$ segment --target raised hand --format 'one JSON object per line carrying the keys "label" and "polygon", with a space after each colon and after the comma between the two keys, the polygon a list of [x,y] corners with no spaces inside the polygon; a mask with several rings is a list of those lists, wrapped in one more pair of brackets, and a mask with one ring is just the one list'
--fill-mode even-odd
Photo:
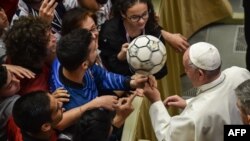
{"label": "raised hand", "polygon": [[117,58],[121,61],[127,60],[126,59],[126,54],[128,49],[129,43],[124,43],[121,48],[120,52],[118,53]]}
{"label": "raised hand", "polygon": [[133,99],[135,98],[136,94],[133,94],[128,97],[120,98],[118,101],[116,109],[116,114],[113,121],[113,125],[114,125],[119,128],[120,127],[122,126],[126,119],[130,114],[131,113],[133,112],[134,108],[132,104]]}
{"label": "raised hand", "polygon": [[42,3],[42,4],[39,10],[39,16],[41,17],[49,24],[53,21],[54,17],[54,15],[55,9],[58,4],[55,0],[44,0]]}
{"label": "raised hand", "polygon": [[5,66],[8,71],[9,71],[19,78],[26,78],[31,79],[35,78],[35,73],[34,73],[31,71],[27,69],[20,66],[8,64],[3,64],[3,66]]}
{"label": "raised hand", "polygon": [[69,102],[69,100],[70,94],[69,96],[68,91],[61,87],[57,89],[52,93],[52,96],[58,100],[59,101],[63,103],[68,102]]}
{"label": "raised hand", "polygon": [[136,94],[132,94],[128,97],[124,97],[119,99],[117,105],[116,110],[117,114],[121,115],[121,116],[126,118],[134,109],[132,103],[133,99],[135,98]]}
{"label": "raised hand", "polygon": [[148,82],[150,86],[150,87],[154,87],[157,88],[157,82],[156,78],[152,75],[149,75],[148,78]]}
{"label": "raised hand", "polygon": [[153,103],[161,100],[161,98],[159,90],[155,87],[154,88],[155,84],[152,84],[152,81],[151,84],[148,82],[144,84],[146,85],[145,86],[143,90],[144,90],[144,95],[148,98],[149,102],[150,100],[152,104]]}

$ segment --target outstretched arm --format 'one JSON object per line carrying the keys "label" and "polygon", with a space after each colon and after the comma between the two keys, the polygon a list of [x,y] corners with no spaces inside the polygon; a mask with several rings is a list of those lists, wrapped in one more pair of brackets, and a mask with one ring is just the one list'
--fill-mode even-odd
{"label": "outstretched arm", "polygon": [[117,98],[116,96],[106,95],[104,96],[98,97],[87,103],[81,106],[74,108],[63,113],[63,118],[60,122],[56,127],[59,130],[63,130],[68,127],[72,125],[77,122],[80,118],[83,113],[84,115],[84,112],[90,109],[99,108],[103,108],[109,110],[113,110],[115,109],[118,102]]}
{"label": "outstretched arm", "polygon": [[165,31],[166,30],[161,30],[161,33],[165,41],[171,45],[171,47],[174,47],[172,48],[179,52],[183,52],[190,46],[187,40],[187,38],[180,34],[176,34]]}
{"label": "outstretched arm", "polygon": [[129,43],[124,43],[122,46],[120,51],[117,55],[117,59],[121,61],[126,61],[127,60],[126,55],[128,49]]}
{"label": "outstretched arm", "polygon": [[150,79],[149,83],[146,83],[144,89],[144,95],[153,103],[151,104],[149,112],[150,116],[152,125],[154,129],[156,136],[159,141],[167,140],[168,141],[173,141],[180,140],[193,141],[195,136],[195,127],[192,118],[183,116],[179,116],[171,117],[165,107],[160,97],[160,93],[155,86],[156,82],[152,79]]}
{"label": "outstretched arm", "polygon": [[27,69],[17,65],[5,64],[2,65],[5,66],[7,70],[14,74],[16,76],[20,78],[26,78],[30,79],[35,78],[35,73],[34,73],[31,71]]}

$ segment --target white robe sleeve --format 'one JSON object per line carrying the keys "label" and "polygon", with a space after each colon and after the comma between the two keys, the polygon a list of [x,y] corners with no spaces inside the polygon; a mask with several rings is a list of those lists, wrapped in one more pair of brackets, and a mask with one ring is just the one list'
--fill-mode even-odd
{"label": "white robe sleeve", "polygon": [[184,116],[178,116],[170,117],[170,116],[163,103],[161,102],[163,101],[157,101],[150,106],[149,112],[151,119],[152,125],[154,129],[158,141],[194,141],[195,133],[194,123],[192,119]]}

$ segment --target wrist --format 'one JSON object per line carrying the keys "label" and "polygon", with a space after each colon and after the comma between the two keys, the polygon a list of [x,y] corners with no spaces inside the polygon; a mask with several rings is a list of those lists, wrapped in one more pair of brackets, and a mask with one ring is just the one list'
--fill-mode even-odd
{"label": "wrist", "polygon": [[161,98],[159,94],[159,96],[157,95],[151,95],[153,96],[149,95],[145,95],[147,98],[152,104],[156,102],[161,101]]}
{"label": "wrist", "polygon": [[169,41],[169,39],[171,35],[170,33],[164,30],[161,30],[161,33],[164,39],[164,40]]}
{"label": "wrist", "polygon": [[82,111],[90,110],[96,108],[100,108],[100,105],[97,99],[99,98],[97,96],[96,98],[89,102],[85,104],[80,107],[81,109],[85,109]]}
{"label": "wrist", "polygon": [[151,104],[152,103],[154,103],[162,100],[161,99],[160,97],[156,97],[158,98],[150,99]]}
{"label": "wrist", "polygon": [[130,78],[129,83],[130,89],[132,90],[136,90],[136,85],[135,80]]}

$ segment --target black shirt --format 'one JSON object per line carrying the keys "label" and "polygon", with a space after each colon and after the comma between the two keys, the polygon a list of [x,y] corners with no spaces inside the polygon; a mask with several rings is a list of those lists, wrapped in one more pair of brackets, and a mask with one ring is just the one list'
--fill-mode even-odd
{"label": "black shirt", "polygon": [[[101,58],[104,65],[108,70],[112,72],[130,76],[132,76],[135,72],[131,71],[129,65],[127,61],[122,61],[118,60],[117,55],[120,52],[122,44],[129,42],[127,40],[125,28],[123,24],[123,20],[117,17],[107,21],[103,24],[99,35],[99,48],[101,51]],[[145,30],[145,34],[148,35],[152,35],[156,37],[161,37],[160,39],[164,44],[164,40],[161,36],[161,28],[162,27],[158,26],[154,28],[149,28],[146,24]],[[156,79],[160,79],[166,75],[167,75],[167,66],[165,65],[159,72],[154,75]]]}

